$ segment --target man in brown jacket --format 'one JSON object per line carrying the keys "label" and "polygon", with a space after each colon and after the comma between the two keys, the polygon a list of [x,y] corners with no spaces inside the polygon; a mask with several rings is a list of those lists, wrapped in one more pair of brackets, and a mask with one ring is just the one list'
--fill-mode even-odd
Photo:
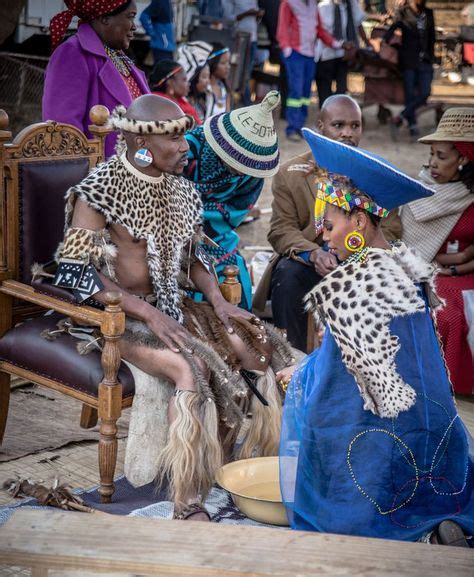
{"label": "man in brown jacket", "polygon": [[[322,236],[316,237],[313,216],[316,191],[314,172],[315,165],[312,154],[308,151],[282,165],[272,184],[273,199],[272,214],[268,239],[275,252],[261,280],[253,301],[255,312],[263,311],[266,302],[271,294],[272,312],[275,326],[286,330],[290,344],[306,353],[307,331],[307,316],[303,309],[302,301],[305,294],[327,273],[337,266],[337,258],[322,247]],[[354,99],[346,95],[334,95],[326,100],[322,107],[318,125],[320,132],[325,136],[352,146],[358,146],[362,132],[362,119],[360,107]],[[398,212],[394,211],[383,221],[383,231],[388,240],[398,239],[402,231]]]}

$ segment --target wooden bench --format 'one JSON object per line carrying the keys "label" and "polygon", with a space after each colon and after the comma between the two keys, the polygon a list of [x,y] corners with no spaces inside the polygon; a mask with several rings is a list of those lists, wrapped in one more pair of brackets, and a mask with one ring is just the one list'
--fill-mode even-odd
{"label": "wooden bench", "polygon": [[357,576],[368,575],[378,577],[400,575],[405,577],[425,575],[473,576],[474,553],[469,549],[373,539],[246,526],[237,526],[197,522],[170,521],[114,516],[103,513],[70,513],[51,509],[29,510],[19,508],[0,531],[0,558],[2,564],[33,568],[32,576],[48,576],[48,569],[77,571],[79,575],[113,572],[144,575],[217,577],[232,576],[286,576],[299,577],[319,575],[336,576]]}

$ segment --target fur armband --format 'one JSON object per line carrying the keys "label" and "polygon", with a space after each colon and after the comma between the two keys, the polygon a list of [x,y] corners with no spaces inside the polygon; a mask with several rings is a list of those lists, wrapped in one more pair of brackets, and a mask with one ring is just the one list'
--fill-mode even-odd
{"label": "fur armband", "polygon": [[161,121],[153,120],[148,121],[142,120],[130,119],[126,117],[126,108],[122,104],[113,110],[109,123],[113,129],[142,135],[151,134],[168,135],[179,134],[183,134],[194,127],[195,122],[192,116],[185,115],[177,119]]}
{"label": "fur armband", "polygon": [[58,248],[55,256],[58,266],[53,281],[54,285],[72,290],[77,301],[82,303],[104,288],[103,283],[97,271],[101,271],[112,280],[116,280],[113,266],[113,262],[116,255],[116,247],[111,242],[109,232],[104,229],[96,231],[80,228],[69,228],[66,232],[64,241]]}
{"label": "fur armband", "polygon": [[59,262],[66,260],[76,260],[93,264],[95,268],[101,271],[112,280],[116,280],[114,269],[114,260],[117,254],[117,250],[115,246],[111,241],[109,232],[105,229],[101,229],[95,231],[76,227],[67,229],[63,243],[60,244],[56,252],[55,260]]}

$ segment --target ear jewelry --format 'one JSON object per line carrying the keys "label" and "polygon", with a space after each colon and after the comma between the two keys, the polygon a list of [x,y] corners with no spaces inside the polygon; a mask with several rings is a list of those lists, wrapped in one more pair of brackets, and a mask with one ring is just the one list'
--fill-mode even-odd
{"label": "ear jewelry", "polygon": [[360,233],[354,230],[346,235],[344,242],[346,249],[351,252],[357,252],[363,249],[366,243],[364,236]]}
{"label": "ear jewelry", "polygon": [[145,168],[149,166],[153,161],[153,156],[150,150],[146,148],[141,148],[135,152],[134,157],[135,164],[140,167]]}
{"label": "ear jewelry", "polygon": [[464,166],[463,164],[459,164],[458,167],[458,171],[460,172],[462,171]]}

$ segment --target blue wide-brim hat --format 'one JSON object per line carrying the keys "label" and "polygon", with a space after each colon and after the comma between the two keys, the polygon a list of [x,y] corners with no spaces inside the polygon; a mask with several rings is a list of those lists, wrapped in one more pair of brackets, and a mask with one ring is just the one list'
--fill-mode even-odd
{"label": "blue wide-brim hat", "polygon": [[434,191],[420,182],[403,173],[384,159],[365,150],[334,141],[307,128],[303,128],[303,135],[310,147],[317,165],[329,172],[349,178],[356,189],[370,197],[382,211],[369,210],[380,216],[386,216],[390,210],[415,200],[433,195]]}

